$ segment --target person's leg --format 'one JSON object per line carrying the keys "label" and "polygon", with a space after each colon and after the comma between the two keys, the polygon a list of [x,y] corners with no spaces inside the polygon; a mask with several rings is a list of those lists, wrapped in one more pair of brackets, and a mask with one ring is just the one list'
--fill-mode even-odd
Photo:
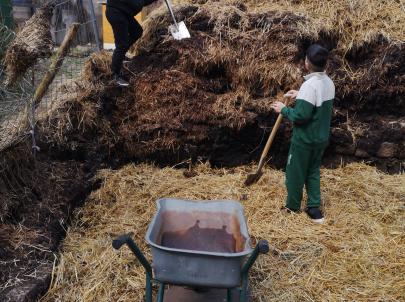
{"label": "person's leg", "polygon": [[129,47],[130,47],[142,36],[143,32],[143,30],[141,26],[137,21],[135,18],[131,18],[128,23],[129,42]]}
{"label": "person's leg", "polygon": [[286,207],[291,210],[296,211],[300,210],[304,184],[306,179],[308,163],[310,154],[310,150],[308,150],[293,144],[291,144],[288,156],[288,159],[286,167],[286,185],[288,193]]}
{"label": "person's leg", "polygon": [[111,25],[113,31],[115,43],[115,49],[113,53],[111,66],[112,70],[115,75],[120,75],[123,60],[128,49],[130,45],[128,29],[129,27],[128,23],[128,19],[123,13],[118,10],[114,8],[107,7],[106,14],[107,19]]}
{"label": "person's leg", "polygon": [[306,180],[306,189],[308,197],[307,208],[320,207],[321,203],[320,182],[320,167],[324,149],[316,149],[311,151],[311,155],[310,160],[308,167],[308,172]]}

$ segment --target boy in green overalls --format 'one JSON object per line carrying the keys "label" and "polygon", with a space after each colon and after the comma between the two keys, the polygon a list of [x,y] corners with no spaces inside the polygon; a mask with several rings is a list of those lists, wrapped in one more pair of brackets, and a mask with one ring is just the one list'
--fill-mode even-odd
{"label": "boy in green overalls", "polygon": [[321,161],[324,150],[328,144],[329,138],[333,101],[335,94],[335,87],[331,79],[326,75],[325,70],[328,57],[328,51],[317,43],[309,47],[306,53],[305,67],[310,73],[304,77],[306,81],[304,82],[299,91],[293,90],[289,91],[285,96],[297,100],[294,108],[287,107],[282,102],[275,102],[272,106],[275,111],[283,115],[293,122],[293,133],[286,168],[286,185],[288,193],[286,208],[287,212],[298,212],[301,207],[301,203],[304,185],[305,185],[308,197],[306,212],[311,219],[317,223],[324,223],[324,218],[320,208],[321,203],[320,188],[320,169]]}

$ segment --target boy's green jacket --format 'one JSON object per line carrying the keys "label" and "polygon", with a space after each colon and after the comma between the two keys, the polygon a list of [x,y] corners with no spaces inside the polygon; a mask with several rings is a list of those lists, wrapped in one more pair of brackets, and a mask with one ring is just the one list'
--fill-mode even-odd
{"label": "boy's green jacket", "polygon": [[328,145],[333,103],[335,96],[335,87],[331,79],[327,76],[325,72],[315,72],[304,77],[306,81],[304,82],[299,91],[294,108],[284,107],[281,112],[282,114],[294,123],[292,142],[294,144],[309,148],[323,148]]}

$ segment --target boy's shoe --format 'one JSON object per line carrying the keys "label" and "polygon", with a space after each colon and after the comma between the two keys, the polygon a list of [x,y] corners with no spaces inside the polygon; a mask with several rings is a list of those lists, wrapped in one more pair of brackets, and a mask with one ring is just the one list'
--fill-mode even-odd
{"label": "boy's shoe", "polygon": [[117,85],[121,86],[122,87],[128,87],[129,85],[128,81],[121,75],[116,75],[115,74],[114,79]]}
{"label": "boy's shoe", "polygon": [[323,215],[319,207],[309,207],[311,208],[307,208],[306,211],[307,215],[311,218],[314,223],[323,224],[325,220]]}

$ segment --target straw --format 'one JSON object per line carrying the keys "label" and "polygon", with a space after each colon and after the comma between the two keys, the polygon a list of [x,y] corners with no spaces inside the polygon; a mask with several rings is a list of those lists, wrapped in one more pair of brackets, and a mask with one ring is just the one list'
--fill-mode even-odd
{"label": "straw", "polygon": [[6,67],[6,85],[13,85],[17,79],[21,76],[31,67],[36,63],[38,58],[48,58],[51,54],[53,44],[50,30],[51,22],[50,22],[52,15],[54,6],[54,2],[47,2],[26,22],[21,30],[17,34],[14,39],[10,44],[6,52],[4,60],[4,64]]}
{"label": "straw", "polygon": [[144,269],[126,247],[117,252],[112,249],[111,243],[115,236],[134,231],[134,239],[150,260],[151,255],[144,239],[147,226],[156,210],[155,200],[164,197],[173,197],[196,200],[230,199],[242,200],[251,237],[254,243],[263,238],[268,240],[272,250],[268,255],[259,257],[250,276],[253,301],[400,301],[405,294],[403,277],[405,249],[404,227],[405,175],[388,176],[364,164],[353,164],[334,170],[322,169],[322,193],[326,224],[322,225],[313,224],[305,214],[282,214],[279,209],[284,203],[286,195],[282,171],[267,170],[259,183],[247,189],[243,184],[247,171],[252,167],[242,167],[234,169],[212,169],[207,165],[198,165],[194,170],[198,176],[190,178],[183,177],[183,171],[170,168],[159,169],[152,166],[130,164],[116,171],[104,170],[97,175],[102,181],[101,188],[91,194],[83,208],[76,211],[75,222],[69,230],[59,257],[59,264],[53,272],[53,282],[49,291],[42,301],[141,301],[144,294]]}

